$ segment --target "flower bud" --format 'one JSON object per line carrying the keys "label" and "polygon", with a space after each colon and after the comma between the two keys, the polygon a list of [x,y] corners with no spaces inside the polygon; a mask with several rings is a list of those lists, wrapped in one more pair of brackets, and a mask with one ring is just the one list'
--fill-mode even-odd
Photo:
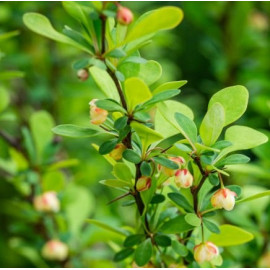
{"label": "flower bud", "polygon": [[35,197],[33,203],[34,203],[34,207],[37,211],[46,212],[58,212],[60,208],[59,200],[58,200],[56,192],[52,191],[47,191],[49,192],[46,192],[41,195]]}
{"label": "flower bud", "polygon": [[193,177],[191,173],[186,169],[179,169],[181,170],[177,170],[175,174],[175,181],[176,185],[180,188],[188,188],[192,186],[193,182]]}
{"label": "flower bud", "polygon": [[210,261],[219,255],[219,251],[216,245],[215,245],[211,242],[205,242],[207,243],[202,243],[194,247],[194,256],[195,260],[199,263],[202,263],[206,261]]}
{"label": "flower bud", "polygon": [[[177,171],[166,167],[159,164],[158,165],[158,170],[164,174],[165,175],[169,177],[171,177],[175,175],[176,172]],[[180,168],[185,164],[185,160],[184,158],[179,156],[180,157],[171,157],[168,159],[176,163],[179,167]]]}
{"label": "flower bud", "polygon": [[89,77],[89,72],[85,69],[80,69],[79,71],[78,69],[77,76],[81,81],[86,81]]}
{"label": "flower bud", "polygon": [[233,209],[235,204],[235,198],[237,195],[236,193],[226,188],[222,188],[215,192],[214,194],[211,198],[211,203],[213,207],[220,208],[224,208],[224,209],[229,211]]}
{"label": "flower bud", "polygon": [[151,186],[151,178],[146,176],[143,176],[139,178],[136,184],[136,187],[137,191],[141,192],[142,191],[148,190]]}
{"label": "flower bud", "polygon": [[126,147],[124,144],[120,143],[116,145],[114,149],[110,152],[109,156],[113,158],[115,160],[120,160],[122,157],[123,152],[125,151]]}
{"label": "flower bud", "polygon": [[68,246],[64,243],[58,240],[50,240],[44,245],[41,252],[43,257],[48,260],[64,261],[68,256]]}
{"label": "flower bud", "polygon": [[90,113],[91,123],[97,125],[99,125],[106,121],[108,113],[109,112],[105,110],[97,107],[95,104],[97,100],[98,99],[93,99],[93,100],[89,102],[90,108]]}
{"label": "flower bud", "polygon": [[121,24],[125,25],[129,25],[133,20],[133,14],[128,8],[121,6],[118,7],[117,16],[117,21]]}

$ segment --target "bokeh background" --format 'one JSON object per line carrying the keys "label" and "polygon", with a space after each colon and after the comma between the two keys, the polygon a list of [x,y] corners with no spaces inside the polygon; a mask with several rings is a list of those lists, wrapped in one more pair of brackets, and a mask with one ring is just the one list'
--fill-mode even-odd
{"label": "bokeh background", "polygon": [[[86,223],[85,218],[94,218],[116,226],[132,226],[134,219],[134,208],[124,207],[118,202],[108,206],[107,202],[120,194],[99,184],[98,180],[110,178],[111,167],[103,158],[98,155],[87,139],[50,138],[52,147],[43,159],[44,163],[49,164],[54,160],[71,159],[69,167],[63,170],[40,170],[34,176],[30,173],[33,168],[27,169],[27,174],[18,173],[23,166],[18,156],[0,137],[0,259],[2,267],[41,267],[45,266],[58,267],[107,267],[126,266],[112,261],[115,248],[114,242],[121,243],[121,238],[116,234]],[[246,86],[251,94],[247,112],[238,122],[262,131],[270,137],[270,100],[270,2],[249,2],[143,2],[129,1],[121,3],[132,9],[136,16],[160,6],[173,5],[181,7],[184,12],[184,20],[176,29],[164,32],[156,36],[151,44],[143,48],[141,56],[161,62],[163,73],[159,83],[171,80],[188,80],[188,84],[182,88],[179,100],[192,108],[195,114],[196,121],[200,122],[207,108],[207,103],[212,94],[224,87],[239,84]],[[4,41],[0,41],[0,71],[18,70],[24,73],[23,77],[11,80],[0,76],[0,87],[7,89],[10,96],[10,104],[6,110],[7,117],[0,118],[0,128],[12,136],[20,138],[27,127],[33,132],[33,115],[40,110],[48,112],[55,123],[40,123],[37,133],[50,129],[50,125],[69,123],[85,126],[89,123],[89,100],[101,96],[91,78],[85,82],[79,82],[71,64],[85,55],[70,46],[55,43],[28,30],[23,24],[22,17],[25,12],[39,12],[49,17],[56,29],[61,30],[65,24],[76,27],[76,21],[66,14],[60,2],[28,2],[0,2],[0,33],[18,30],[18,35]],[[270,222],[270,210],[269,197],[242,206],[229,213],[224,213],[217,217],[218,222],[240,225],[255,234],[255,239],[251,243],[223,250],[224,267],[270,267],[270,248],[269,244]],[[245,194],[270,188],[270,142],[247,153],[251,158],[251,164],[243,166],[235,166],[235,172],[227,182],[241,185]],[[39,216],[33,209],[30,198],[37,181],[45,190],[52,188],[58,191],[61,202],[61,212],[54,218]],[[45,241],[55,235],[70,246],[70,259],[63,263],[49,262],[40,257],[40,250]],[[44,226],[39,227],[40,218]]]}

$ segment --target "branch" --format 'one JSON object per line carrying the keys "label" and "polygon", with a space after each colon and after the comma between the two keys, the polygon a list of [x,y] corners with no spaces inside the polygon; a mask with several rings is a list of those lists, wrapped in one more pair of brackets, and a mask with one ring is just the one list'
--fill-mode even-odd
{"label": "branch", "polygon": [[15,139],[5,132],[1,130],[0,131],[0,137],[1,137],[11,146],[17,149],[20,149],[20,145],[18,141],[18,140]]}

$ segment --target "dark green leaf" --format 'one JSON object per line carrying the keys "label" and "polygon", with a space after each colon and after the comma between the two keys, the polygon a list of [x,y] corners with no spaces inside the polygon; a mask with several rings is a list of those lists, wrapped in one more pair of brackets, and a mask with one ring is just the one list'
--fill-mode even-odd
{"label": "dark green leaf", "polygon": [[182,257],[184,257],[188,255],[188,248],[187,250],[186,246],[179,242],[175,240],[173,241],[172,242],[172,247],[174,251]]}
{"label": "dark green leaf", "polygon": [[161,203],[165,200],[165,196],[161,194],[155,194],[152,199],[150,203],[153,204],[157,204]]}
{"label": "dark green leaf", "polygon": [[148,238],[138,246],[135,252],[135,256],[134,257],[135,261],[138,266],[143,266],[148,263],[151,258],[152,254],[152,245],[151,240],[152,239]]}
{"label": "dark green leaf", "polygon": [[126,247],[133,247],[135,245],[139,244],[145,239],[145,235],[143,234],[133,234],[135,235],[131,235],[126,238],[123,244]]}
{"label": "dark green leaf", "polygon": [[233,154],[229,156],[228,156],[221,160],[217,163],[216,162],[215,166],[219,167],[227,165],[237,164],[241,164],[248,163],[250,160],[250,158],[242,154]]}
{"label": "dark green leaf", "polygon": [[121,58],[126,56],[125,50],[124,52],[122,49],[116,48],[118,49],[115,49],[106,54],[106,57]]}
{"label": "dark green leaf", "polygon": [[82,59],[81,59],[73,63],[72,68],[73,66],[73,69],[77,70],[85,68],[89,66],[89,60],[88,58],[84,58]]}
{"label": "dark green leaf", "polygon": [[148,162],[144,161],[143,161],[140,167],[141,174],[145,176],[150,176],[152,172],[152,170],[151,166]]}
{"label": "dark green leaf", "polygon": [[168,196],[171,200],[179,206],[183,208],[184,209],[189,212],[193,212],[193,207],[191,206],[187,200],[182,194],[178,193],[169,193]]}
{"label": "dark green leaf", "polygon": [[136,203],[135,200],[129,200],[127,201],[126,201],[121,204],[123,207],[130,206]]}
{"label": "dark green leaf", "polygon": [[210,173],[208,177],[209,181],[213,186],[217,186],[219,183],[219,179],[217,174],[215,173],[216,174]]}
{"label": "dark green leaf", "polygon": [[126,159],[126,160],[136,164],[140,163],[141,159],[140,155],[133,150],[129,149],[128,149],[124,151],[123,154],[123,158]]}
{"label": "dark green leaf", "polygon": [[123,260],[130,256],[132,253],[133,255],[134,249],[132,248],[128,248],[124,249],[115,254],[114,259],[114,261],[118,262]]}
{"label": "dark green leaf", "polygon": [[125,109],[119,104],[114,100],[110,99],[105,99],[103,100],[97,100],[95,103],[98,108],[101,108],[106,110],[110,112],[118,112],[116,111],[126,113]]}
{"label": "dark green leaf", "polygon": [[175,234],[185,232],[194,229],[194,226],[193,226],[189,224],[185,221],[185,216],[183,215],[179,216],[178,216],[172,219],[171,219],[163,224],[160,229],[163,233],[171,234]]}
{"label": "dark green leaf", "polygon": [[127,124],[128,117],[126,116],[124,116],[119,118],[115,121],[114,126],[114,128],[118,130],[120,130],[124,128]]}
{"label": "dark green leaf", "polygon": [[179,168],[179,166],[174,162],[166,158],[162,157],[154,157],[153,160],[157,163],[165,167],[175,170]]}
{"label": "dark green leaf", "polygon": [[232,145],[233,144],[229,141],[221,140],[223,141],[219,141],[215,143],[215,144],[211,146],[213,148],[222,150],[223,149]]}
{"label": "dark green leaf", "polygon": [[114,149],[117,144],[118,140],[117,139],[114,139],[107,141],[102,144],[99,148],[99,153],[102,155],[108,154],[109,153]]}
{"label": "dark green leaf", "polygon": [[180,140],[184,139],[183,135],[181,134],[177,134],[172,136],[171,136],[163,140],[159,143],[158,144],[156,147],[165,149],[173,146],[173,144]]}
{"label": "dark green leaf", "polygon": [[171,240],[168,236],[164,235],[156,234],[154,237],[154,239],[157,245],[164,247],[167,247],[171,245]]}
{"label": "dark green leaf", "polygon": [[203,218],[203,223],[208,230],[214,233],[218,234],[220,233],[220,229],[219,228],[216,224],[209,220],[205,218]]}

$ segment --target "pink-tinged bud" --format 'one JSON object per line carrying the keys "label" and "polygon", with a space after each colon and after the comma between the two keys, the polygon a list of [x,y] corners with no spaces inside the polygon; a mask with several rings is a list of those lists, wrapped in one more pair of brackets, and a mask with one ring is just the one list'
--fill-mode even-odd
{"label": "pink-tinged bud", "polygon": [[215,192],[214,194],[211,198],[211,203],[213,207],[218,208],[224,208],[224,209],[229,211],[233,209],[235,204],[235,198],[237,195],[236,193],[226,188],[222,188]]}
{"label": "pink-tinged bud", "polygon": [[98,99],[93,99],[93,100],[89,102],[90,108],[90,113],[91,123],[96,125],[100,125],[107,120],[108,111],[97,107],[95,104],[97,100]]}
{"label": "pink-tinged bud", "polygon": [[48,260],[63,261],[68,257],[68,246],[64,243],[58,240],[50,240],[44,245],[41,252],[43,257]]}
{"label": "pink-tinged bud", "polygon": [[[175,175],[176,172],[177,171],[163,166],[159,164],[158,165],[158,170],[164,174],[165,175],[169,177],[171,177]],[[184,158],[179,156],[180,157],[171,157],[168,159],[176,163],[179,167],[180,168],[186,163]]]}
{"label": "pink-tinged bud", "polygon": [[186,169],[179,169],[181,170],[177,170],[175,174],[175,181],[176,185],[180,188],[188,188],[192,186],[193,182],[193,177],[191,173]]}
{"label": "pink-tinged bud", "polygon": [[206,261],[210,261],[219,255],[219,251],[216,245],[215,245],[211,242],[205,242],[207,243],[202,243],[194,247],[194,256],[195,260],[199,263],[202,263]]}
{"label": "pink-tinged bud", "polygon": [[151,178],[149,177],[143,176],[139,178],[136,184],[136,187],[137,191],[141,192],[142,191],[148,190],[151,186]]}
{"label": "pink-tinged bud", "polygon": [[35,197],[33,203],[34,203],[34,207],[37,211],[44,212],[57,212],[61,209],[60,208],[59,200],[58,200],[56,192],[52,191],[47,191],[49,192],[46,192],[41,195]]}
{"label": "pink-tinged bud", "polygon": [[126,146],[124,144],[120,143],[119,144],[118,143],[112,151],[111,151],[109,155],[115,160],[120,160],[122,157],[123,152],[126,150]]}
{"label": "pink-tinged bud", "polygon": [[117,21],[121,24],[125,25],[129,25],[133,20],[133,14],[128,8],[121,6],[119,6],[117,13]]}
{"label": "pink-tinged bud", "polygon": [[80,69],[79,71],[78,69],[77,76],[81,81],[86,81],[89,77],[89,72],[85,69]]}

